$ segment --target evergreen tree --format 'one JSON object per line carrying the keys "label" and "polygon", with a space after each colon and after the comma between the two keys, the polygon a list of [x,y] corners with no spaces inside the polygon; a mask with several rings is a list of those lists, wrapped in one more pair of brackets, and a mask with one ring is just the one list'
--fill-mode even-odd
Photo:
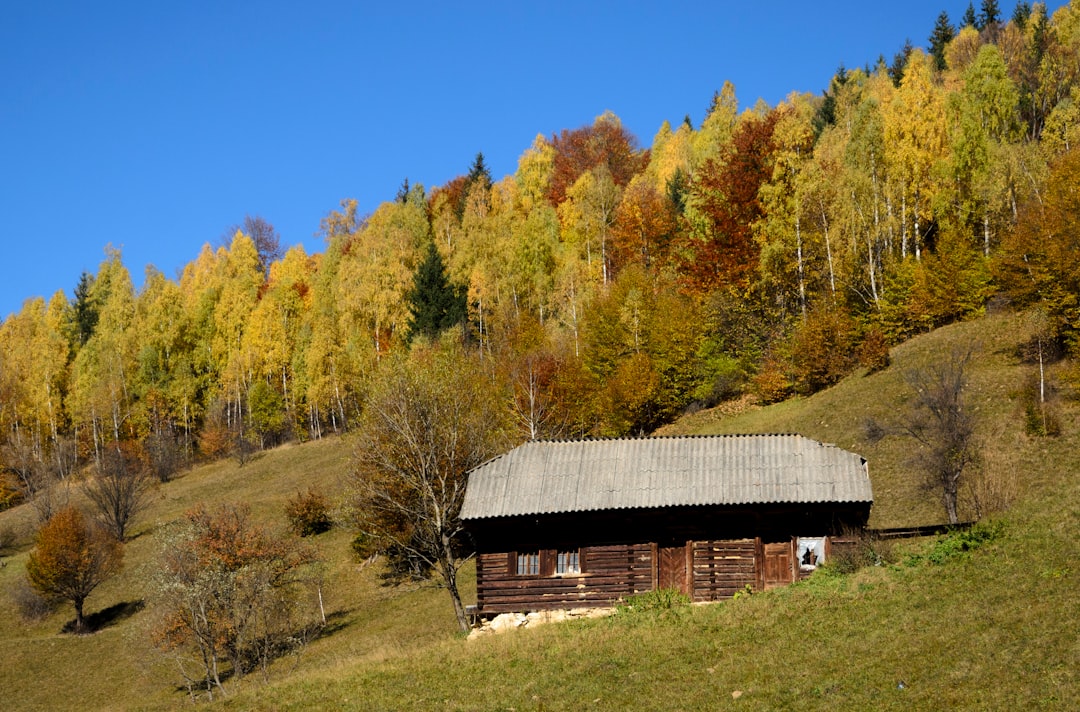
{"label": "evergreen tree", "polygon": [[93,334],[98,322],[99,310],[99,304],[93,293],[94,277],[85,271],[81,275],[78,283],[74,291],[75,300],[74,309],[74,322],[77,345],[81,346],[85,344]]}
{"label": "evergreen tree", "polygon": [[1032,12],[1032,7],[1030,3],[1025,1],[1017,2],[1012,18],[1012,22],[1021,30],[1025,29]]}
{"label": "evergreen tree", "polygon": [[962,18],[961,25],[963,27],[971,26],[977,29],[981,29],[978,24],[978,20],[972,3],[970,2]]}
{"label": "evergreen tree", "polygon": [[979,15],[977,29],[982,30],[995,27],[1000,22],[1001,16],[1000,9],[997,0],[982,0],[981,9]]}
{"label": "evergreen tree", "polygon": [[899,87],[903,78],[908,59],[914,49],[910,39],[906,39],[904,45],[899,52],[894,55],[893,61],[888,70],[889,75],[894,83],[894,86]]}
{"label": "evergreen tree", "polygon": [[404,180],[395,197],[395,201],[404,205],[407,202],[410,191],[410,185],[407,176]]}
{"label": "evergreen tree", "polygon": [[444,330],[464,322],[467,314],[466,292],[463,288],[455,286],[449,281],[444,262],[433,241],[428,243],[427,255],[415,273],[413,286],[406,296],[409,312],[407,339],[411,342],[419,334],[433,339]]}
{"label": "evergreen tree", "polygon": [[824,129],[835,123],[836,97],[837,91],[846,84],[848,72],[842,62],[836,72],[828,90],[824,94],[824,100],[813,118],[813,125],[815,137],[820,136]]}
{"label": "evergreen tree", "polygon": [[952,25],[949,19],[947,12],[943,11],[938,16],[933,32],[929,38],[930,48],[930,53],[934,59],[935,68],[940,71],[946,69],[945,50],[948,44],[956,36],[956,30]]}
{"label": "evergreen tree", "polygon": [[482,152],[478,152],[471,167],[466,179],[466,194],[477,181],[482,181],[485,190],[490,188],[492,184],[492,178],[489,170],[485,163],[484,157]]}

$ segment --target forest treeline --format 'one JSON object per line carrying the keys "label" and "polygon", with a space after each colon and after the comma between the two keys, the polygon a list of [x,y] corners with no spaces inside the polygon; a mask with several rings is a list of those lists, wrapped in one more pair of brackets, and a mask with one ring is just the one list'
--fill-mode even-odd
{"label": "forest treeline", "polygon": [[942,12],[924,51],[907,45],[889,62],[836,71],[823,95],[793,94],[775,106],[740,107],[730,82],[716,93],[702,123],[664,124],[646,148],[609,112],[587,126],[535,138],[511,175],[495,181],[480,154],[466,174],[431,189],[405,182],[396,196],[365,217],[351,199],[321,220],[325,252],[281,251],[271,225],[249,218],[225,246],[205,248],[174,280],[151,268],[137,291],[119,252],[109,249],[96,274],[84,274],[73,293],[29,300],[0,326],[0,503],[17,500],[95,460],[112,444],[165,478],[187,461],[349,430],[382,368],[422,342],[450,338],[481,364],[519,439],[649,432],[687,410],[750,393],[765,402],[817,391],[858,367],[877,368],[887,362],[889,345],[948,322],[980,315],[992,297],[1043,307],[1049,336],[1073,349],[1080,322],[1076,176],[1080,174],[1080,1],[1075,0],[1048,16],[1044,5],[1021,3],[1007,21],[990,0],[955,24]]}

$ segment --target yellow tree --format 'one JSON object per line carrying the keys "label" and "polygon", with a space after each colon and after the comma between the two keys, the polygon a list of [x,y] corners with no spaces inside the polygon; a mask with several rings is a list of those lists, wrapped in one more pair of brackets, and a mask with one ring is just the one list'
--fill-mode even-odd
{"label": "yellow tree", "polygon": [[76,425],[89,429],[96,460],[100,461],[102,447],[109,441],[120,441],[124,436],[133,434],[130,418],[133,401],[129,386],[135,372],[135,351],[137,344],[131,329],[134,316],[134,291],[129,273],[122,263],[119,251],[108,247],[106,260],[101,264],[92,288],[93,297],[100,306],[97,325],[92,335],[79,351],[72,365],[71,390],[72,415]]}
{"label": "yellow tree", "polygon": [[734,85],[729,81],[725,81],[720,91],[715,94],[706,116],[699,129],[692,139],[692,171],[709,160],[718,158],[732,139],[738,118],[738,105]]}
{"label": "yellow tree", "polygon": [[404,329],[408,316],[404,295],[411,285],[413,273],[429,230],[422,186],[414,186],[405,202],[383,203],[348,241],[343,249],[338,271],[337,298],[342,319],[341,332],[348,333],[352,330],[365,335],[376,357],[384,353],[396,342],[404,338]]}
{"label": "yellow tree", "polygon": [[1019,137],[1018,93],[1008,74],[1003,58],[996,45],[988,44],[981,48],[976,58],[964,73],[964,89],[950,97],[949,105],[952,118],[952,170],[956,192],[959,224],[970,229],[980,223],[984,255],[989,256],[992,239],[992,227],[999,227],[1007,219],[1008,205],[1007,196],[1014,191],[1010,188],[1007,164],[1001,157],[1005,145]]}
{"label": "yellow tree", "polygon": [[595,273],[603,285],[609,282],[608,238],[621,195],[621,190],[615,183],[608,168],[602,164],[582,174],[567,192],[567,198],[558,208],[564,239],[569,244],[575,245],[584,258],[591,272]]}
{"label": "yellow tree", "polygon": [[213,313],[213,335],[211,348],[220,378],[220,393],[226,406],[226,423],[242,432],[245,400],[254,375],[255,355],[244,349],[243,338],[258,300],[264,277],[256,247],[250,237],[237,231],[227,252],[219,256],[218,263],[220,291]]}
{"label": "yellow tree", "polygon": [[793,94],[775,110],[778,115],[772,138],[774,147],[771,179],[760,188],[760,195],[764,215],[755,226],[756,237],[761,244],[761,273],[766,286],[775,296],[781,305],[791,301],[788,297],[794,292],[800,314],[805,319],[807,308],[807,292],[808,270],[803,221],[805,196],[803,173],[811,158],[814,137],[813,120],[815,109],[808,96]]}
{"label": "yellow tree", "polygon": [[295,413],[299,394],[295,393],[293,367],[297,354],[301,331],[311,307],[313,272],[313,262],[300,245],[290,249],[280,261],[272,263],[266,288],[251,314],[250,322],[244,333],[242,350],[249,355],[253,363],[253,379],[262,380],[280,394],[287,414]]}
{"label": "yellow tree", "polygon": [[903,186],[901,209],[901,252],[904,257],[908,252],[908,226],[911,225],[911,252],[920,259],[924,239],[923,228],[927,227],[933,217],[932,207],[935,187],[932,173],[935,165],[946,153],[945,107],[943,97],[933,82],[930,59],[920,50],[915,49],[909,57],[901,84],[892,101],[883,107],[886,157]]}

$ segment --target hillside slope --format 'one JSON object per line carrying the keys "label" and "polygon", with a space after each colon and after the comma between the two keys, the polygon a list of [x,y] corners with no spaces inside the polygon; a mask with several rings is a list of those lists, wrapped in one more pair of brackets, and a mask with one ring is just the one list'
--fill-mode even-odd
{"label": "hillside slope", "polygon": [[[350,557],[348,532],[336,530],[316,540],[328,561],[329,631],[298,655],[277,662],[265,681],[260,674],[229,683],[229,709],[722,709],[729,705],[745,709],[1080,709],[1080,568],[1080,431],[1075,403],[1064,405],[1064,436],[1033,440],[1023,435],[1015,392],[1032,367],[1018,363],[1014,348],[1027,334],[1023,316],[996,315],[926,334],[893,350],[891,367],[874,375],[855,374],[827,392],[715,421],[700,413],[675,427],[687,432],[797,431],[866,455],[876,495],[872,524],[892,526],[941,522],[941,506],[906,463],[908,444],[896,436],[870,444],[860,424],[866,416],[892,423],[905,411],[902,373],[977,343],[971,367],[970,403],[977,409],[987,468],[1009,480],[1017,497],[1012,507],[994,520],[992,540],[970,553],[920,558],[931,542],[908,542],[897,551],[896,563],[842,576],[823,573],[793,587],[717,605],[632,613],[598,621],[556,625],[466,643],[457,635],[447,595],[433,586],[383,587],[376,566],[361,567]],[[9,594],[23,575],[25,547],[0,568],[0,683],[6,707],[14,709],[167,708],[187,699],[168,660],[155,653],[146,636],[154,615],[152,605],[120,618],[95,635],[77,638],[56,632],[72,616],[67,608],[34,625],[20,624]],[[349,442],[337,439],[274,450],[241,468],[231,461],[203,467],[162,488],[152,510],[139,521],[124,575],[90,597],[89,612],[147,597],[146,579],[160,526],[196,501],[247,501],[258,517],[280,524],[283,499],[310,483],[335,492],[347,467]],[[0,528],[26,526],[28,507],[0,513]]]}

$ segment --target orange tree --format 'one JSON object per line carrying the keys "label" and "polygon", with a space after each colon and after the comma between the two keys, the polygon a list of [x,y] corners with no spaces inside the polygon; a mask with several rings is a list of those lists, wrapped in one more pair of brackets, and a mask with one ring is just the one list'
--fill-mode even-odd
{"label": "orange tree", "polygon": [[84,617],[84,602],[93,589],[121,569],[123,554],[120,544],[110,535],[86,520],[77,508],[67,507],[54,514],[37,534],[37,548],[30,554],[27,564],[27,574],[30,584],[43,595],[53,599],[68,600],[74,605],[76,614],[74,630],[80,634],[88,632]]}

